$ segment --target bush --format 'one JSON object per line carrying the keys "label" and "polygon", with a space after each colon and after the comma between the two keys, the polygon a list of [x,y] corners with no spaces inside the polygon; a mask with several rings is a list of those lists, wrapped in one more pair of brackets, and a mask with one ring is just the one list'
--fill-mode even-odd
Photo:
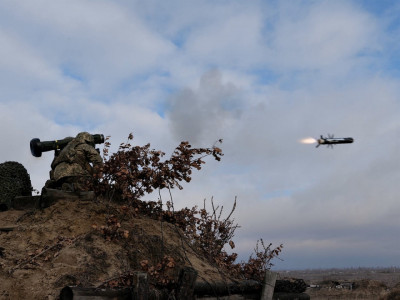
{"label": "bush", "polygon": [[6,210],[10,208],[12,204],[13,199],[17,196],[31,196],[33,189],[31,183],[30,176],[27,171],[23,165],[17,162],[13,161],[7,161],[0,164],[0,211]]}
{"label": "bush", "polygon": [[[205,157],[212,156],[219,162],[223,155],[222,150],[214,145],[210,148],[192,148],[188,142],[181,142],[170,158],[162,161],[165,153],[158,150],[150,149],[150,144],[143,146],[133,146],[129,143],[134,137],[130,133],[127,143],[121,143],[117,152],[109,156],[109,137],[107,137],[103,151],[104,164],[99,173],[95,174],[94,187],[95,193],[123,203],[124,207],[128,206],[133,208],[134,214],[144,214],[156,219],[174,224],[181,229],[192,247],[196,248],[208,261],[232,276],[238,278],[262,281],[266,270],[271,268],[273,259],[279,255],[282,250],[282,245],[272,249],[272,244],[266,246],[261,238],[254,249],[254,255],[250,256],[248,262],[236,263],[237,253],[227,254],[225,247],[236,248],[233,239],[235,231],[238,227],[231,218],[236,206],[236,198],[230,213],[226,218],[222,218],[223,207],[215,207],[211,198],[212,213],[207,211],[205,201],[202,210],[196,206],[175,211],[172,200],[166,203],[167,210],[163,210],[161,200],[157,202],[139,200],[142,196],[155,190],[166,188],[170,189],[177,187],[182,190],[181,181],[190,182],[193,169],[201,170]],[[115,236],[121,235],[116,227],[109,232],[104,231],[110,239]],[[147,262],[145,271],[153,270]],[[157,273],[157,279],[161,281],[166,280]],[[105,226],[104,230],[111,229]],[[114,224],[120,224],[114,220]],[[150,271],[150,275],[155,275]]]}
{"label": "bush", "polygon": [[200,170],[206,156],[212,155],[218,162],[223,154],[221,149],[214,146],[211,148],[192,148],[188,142],[181,142],[172,154],[171,158],[163,161],[160,159],[166,154],[158,150],[150,149],[150,144],[143,146],[133,146],[128,142],[133,140],[133,135],[129,134],[127,143],[121,143],[118,151],[109,157],[108,154],[110,144],[107,137],[103,151],[104,165],[100,173],[96,174],[94,190],[98,194],[105,194],[111,197],[115,196],[121,200],[131,202],[140,198],[147,193],[151,193],[154,189],[171,188],[177,187],[182,190],[181,181],[191,182],[192,168]]}

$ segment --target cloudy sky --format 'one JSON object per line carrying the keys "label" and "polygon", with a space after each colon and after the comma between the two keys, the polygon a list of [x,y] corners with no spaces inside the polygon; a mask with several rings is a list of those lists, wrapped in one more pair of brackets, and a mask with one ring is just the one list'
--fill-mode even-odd
{"label": "cloudy sky", "polygon": [[[113,146],[125,141],[131,131],[135,137],[134,142],[140,145],[150,142],[153,148],[163,150],[168,154],[184,139],[199,147],[211,146],[219,137],[224,140],[222,147],[225,154],[221,162],[209,159],[204,167],[182,191],[174,190],[173,196],[176,207],[200,205],[212,198],[228,212],[237,196],[235,220],[241,227],[236,231],[235,242],[241,259],[247,259],[259,238],[275,246],[284,243],[283,261],[276,260],[275,269],[343,267],[370,267],[398,265],[400,257],[400,187],[400,38],[400,4],[394,1],[300,1],[219,1],[149,0],[145,1],[65,0],[8,0],[0,2],[0,95],[1,139],[0,156],[2,161],[18,161],[28,169],[34,188],[40,190],[47,178],[53,154],[49,152],[37,159],[30,154],[29,141],[35,137],[45,140],[59,139],[85,131],[110,135]],[[354,137],[354,144],[337,146],[333,149],[298,143],[301,138],[321,136]],[[157,200],[157,195],[149,195],[146,199]]]}

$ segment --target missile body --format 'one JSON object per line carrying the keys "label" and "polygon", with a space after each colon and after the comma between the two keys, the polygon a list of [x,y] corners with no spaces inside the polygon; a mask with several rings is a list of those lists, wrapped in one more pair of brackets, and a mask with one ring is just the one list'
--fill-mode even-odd
{"label": "missile body", "polygon": [[325,145],[333,147],[333,145],[340,144],[344,144],[353,143],[354,141],[354,139],[350,137],[344,138],[335,138],[331,137],[325,138],[321,135],[320,139],[317,140],[318,144],[316,147],[318,147],[321,145]]}

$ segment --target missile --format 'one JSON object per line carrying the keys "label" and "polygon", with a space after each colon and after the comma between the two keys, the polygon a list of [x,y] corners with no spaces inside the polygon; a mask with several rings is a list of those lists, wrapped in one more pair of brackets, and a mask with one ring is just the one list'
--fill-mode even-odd
{"label": "missile", "polygon": [[319,139],[317,139],[317,143],[319,143],[316,145],[317,149],[320,145],[325,145],[333,148],[333,145],[340,144],[344,144],[353,143],[354,141],[354,139],[350,137],[344,138],[334,138],[333,135],[329,135],[329,133],[327,138],[326,138],[321,135]]}

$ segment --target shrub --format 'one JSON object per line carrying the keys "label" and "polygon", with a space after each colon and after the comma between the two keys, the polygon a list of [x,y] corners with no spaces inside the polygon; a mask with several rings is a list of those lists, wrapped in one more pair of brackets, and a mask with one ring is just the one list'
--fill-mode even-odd
{"label": "shrub", "polygon": [[111,197],[115,196],[121,200],[131,202],[137,200],[145,194],[157,189],[177,187],[182,190],[181,181],[191,182],[192,169],[200,170],[206,156],[212,155],[218,162],[223,154],[221,149],[214,146],[211,148],[192,148],[188,142],[182,142],[178,145],[169,159],[163,161],[161,160],[165,153],[158,150],[150,149],[150,144],[143,146],[132,146],[129,141],[133,140],[133,134],[129,134],[127,143],[121,143],[118,151],[109,157],[109,150],[110,144],[107,137],[103,151],[104,165],[100,173],[95,174],[94,189],[97,194],[105,194]]}
{"label": "shrub", "polygon": [[[223,155],[222,150],[214,145],[210,148],[192,148],[188,142],[182,142],[178,145],[169,159],[161,160],[166,155],[162,151],[150,149],[150,144],[143,146],[132,146],[133,135],[129,134],[127,143],[121,143],[117,152],[109,156],[109,137],[107,137],[103,151],[104,164],[100,172],[94,175],[94,190],[97,195],[101,195],[123,202],[124,206],[128,205],[134,209],[134,214],[144,214],[154,218],[174,224],[182,230],[191,247],[196,248],[211,263],[234,277],[262,281],[266,270],[272,267],[271,260],[277,257],[283,249],[282,245],[272,249],[272,244],[266,246],[261,238],[254,249],[254,255],[250,256],[248,262],[236,263],[237,253],[227,254],[225,247],[236,248],[233,239],[235,230],[239,227],[231,218],[236,206],[236,198],[230,213],[226,218],[222,218],[223,207],[215,207],[211,198],[212,212],[207,211],[205,201],[202,210],[196,206],[175,211],[172,200],[166,203],[167,210],[163,210],[161,200],[157,202],[139,200],[142,196],[155,190],[166,188],[171,189],[175,187],[182,189],[180,182],[190,182],[193,169],[200,170],[204,163],[204,158],[211,155],[219,162]],[[119,222],[113,218],[107,221],[107,226],[103,226],[99,229],[109,240],[123,235],[118,226]],[[153,267],[147,262],[144,269],[164,284],[171,281],[162,277],[160,271],[164,269]],[[156,266],[163,266],[162,261]]]}

